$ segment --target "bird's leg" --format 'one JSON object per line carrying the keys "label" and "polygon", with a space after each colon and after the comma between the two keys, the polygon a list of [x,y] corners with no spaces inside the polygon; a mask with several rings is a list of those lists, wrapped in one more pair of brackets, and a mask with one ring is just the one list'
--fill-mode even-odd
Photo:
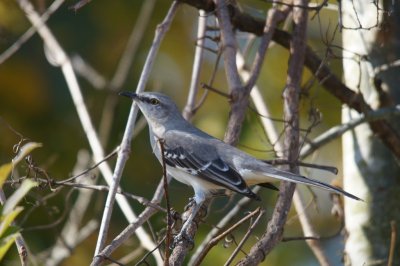
{"label": "bird's leg", "polygon": [[185,211],[189,210],[192,206],[196,205],[196,199],[195,197],[191,197],[190,199],[189,197],[189,201],[188,204],[184,207],[184,211]]}
{"label": "bird's leg", "polygon": [[184,223],[179,233],[174,237],[174,241],[173,246],[174,247],[180,242],[184,241],[185,240],[189,241],[192,246],[194,243],[194,241],[188,233],[187,231],[192,223],[197,214],[201,208],[204,202],[204,200],[199,201],[195,200],[191,202],[192,207],[190,215],[188,218]]}

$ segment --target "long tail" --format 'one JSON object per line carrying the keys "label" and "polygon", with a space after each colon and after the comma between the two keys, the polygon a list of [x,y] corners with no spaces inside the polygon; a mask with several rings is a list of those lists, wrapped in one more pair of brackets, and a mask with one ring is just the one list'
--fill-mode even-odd
{"label": "long tail", "polygon": [[303,176],[280,170],[275,169],[274,173],[269,173],[266,175],[270,176],[283,180],[291,182],[303,184],[308,185],[310,185],[328,190],[334,192],[338,193],[353,199],[363,201],[363,200],[354,195],[343,190],[323,182],[313,179],[308,178]]}

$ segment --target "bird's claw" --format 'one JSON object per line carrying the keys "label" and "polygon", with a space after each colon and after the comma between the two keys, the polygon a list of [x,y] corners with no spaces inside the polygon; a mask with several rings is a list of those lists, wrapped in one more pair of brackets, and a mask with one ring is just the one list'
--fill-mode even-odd
{"label": "bird's claw", "polygon": [[184,207],[184,211],[186,211],[192,207],[192,206],[196,205],[196,202],[195,197],[191,197],[190,199],[189,197],[189,201],[188,204]]}
{"label": "bird's claw", "polygon": [[194,241],[185,231],[181,231],[181,232],[177,234],[174,238],[174,240],[172,244],[172,249],[173,249],[180,243],[187,242],[190,246],[190,250],[194,245]]}

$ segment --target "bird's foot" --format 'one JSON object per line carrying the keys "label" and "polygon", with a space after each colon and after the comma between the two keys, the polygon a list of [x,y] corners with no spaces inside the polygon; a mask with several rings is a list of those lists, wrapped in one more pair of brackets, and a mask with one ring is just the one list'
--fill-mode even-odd
{"label": "bird's foot", "polygon": [[187,234],[185,230],[181,230],[181,232],[177,234],[174,238],[174,240],[172,244],[172,249],[174,249],[177,245],[181,243],[185,243],[186,242],[190,247],[191,250],[194,246],[194,240]]}
{"label": "bird's foot", "polygon": [[195,205],[196,205],[196,202],[195,197],[191,197],[190,199],[189,197],[189,201],[188,204],[184,207],[184,211],[186,211]]}

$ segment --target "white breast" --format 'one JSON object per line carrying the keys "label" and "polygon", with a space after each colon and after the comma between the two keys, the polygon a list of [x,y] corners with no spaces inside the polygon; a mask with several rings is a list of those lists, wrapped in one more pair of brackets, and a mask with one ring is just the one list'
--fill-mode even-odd
{"label": "white breast", "polygon": [[225,188],[204,180],[198,177],[192,175],[184,171],[167,165],[167,173],[171,175],[173,177],[178,181],[187,185],[192,186],[195,192],[195,198],[197,203],[204,201],[212,192],[212,191],[217,190],[225,189]]}

